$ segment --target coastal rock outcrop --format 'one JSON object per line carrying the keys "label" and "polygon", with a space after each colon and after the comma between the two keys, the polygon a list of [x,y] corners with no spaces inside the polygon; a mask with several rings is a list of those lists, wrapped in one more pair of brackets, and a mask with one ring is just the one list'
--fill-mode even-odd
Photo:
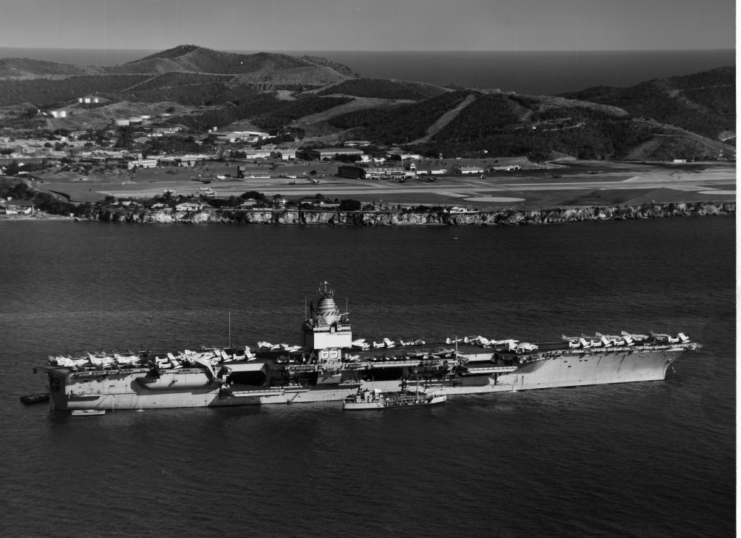
{"label": "coastal rock outcrop", "polygon": [[666,203],[604,207],[598,206],[538,209],[533,210],[505,209],[465,213],[452,213],[442,210],[430,210],[425,212],[397,211],[350,211],[328,210],[240,210],[232,209],[187,211],[104,208],[94,211],[90,219],[113,222],[152,223],[188,223],[192,224],[211,223],[304,225],[397,226],[435,225],[470,226],[549,224],[572,222],[643,219],[673,217],[691,217],[724,215],[735,216],[736,202],[689,202],[685,203]]}

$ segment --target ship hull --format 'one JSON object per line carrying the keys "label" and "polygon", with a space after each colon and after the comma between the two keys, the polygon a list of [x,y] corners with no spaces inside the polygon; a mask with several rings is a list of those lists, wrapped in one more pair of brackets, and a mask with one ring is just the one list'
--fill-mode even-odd
{"label": "ship hull", "polygon": [[[146,379],[147,371],[142,369],[82,374],[56,370],[49,371],[51,404],[53,408],[64,410],[93,409],[137,409],[238,406],[340,401],[362,389],[378,389],[389,392],[401,390],[401,379],[379,381],[358,379],[356,383],[342,383],[341,376],[326,376],[313,385],[272,387],[238,386],[232,385],[227,390],[203,371],[195,370],[175,370],[163,372],[155,382]],[[612,350],[568,352],[561,355],[531,362],[502,372],[483,375],[464,375],[442,380],[426,379],[419,383],[426,392],[438,392],[450,395],[477,394],[663,380],[669,367],[686,349],[663,346],[661,350],[623,348]],[[415,387],[415,383],[406,382],[409,388]]]}

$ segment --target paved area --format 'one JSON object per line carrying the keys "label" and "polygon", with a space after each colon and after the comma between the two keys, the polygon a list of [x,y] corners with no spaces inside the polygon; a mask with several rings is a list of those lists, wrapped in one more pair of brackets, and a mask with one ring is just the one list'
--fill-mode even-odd
{"label": "paved area", "polygon": [[[594,166],[572,166],[559,170],[535,170],[512,173],[498,172],[486,178],[458,176],[443,177],[433,182],[422,179],[403,182],[357,180],[332,177],[321,178],[318,185],[301,178],[290,180],[283,178],[228,179],[223,181],[215,181],[208,185],[221,197],[238,196],[248,191],[259,191],[269,196],[280,194],[292,200],[320,193],[326,197],[349,198],[386,204],[439,204],[454,205],[464,203],[497,205],[524,202],[528,205],[550,205],[563,204],[588,193],[597,198],[604,192],[602,203],[626,203],[640,195],[654,193],[665,201],[679,201],[684,196],[689,199],[723,199],[735,196],[736,171],[733,165],[648,165],[628,163],[599,163]],[[57,184],[46,188],[68,193],[76,200],[76,191],[88,191],[87,195],[122,197],[126,196],[151,198],[167,189],[176,190],[178,194],[201,194],[204,187],[200,182],[167,177],[159,181],[124,184],[110,183],[77,185]]]}

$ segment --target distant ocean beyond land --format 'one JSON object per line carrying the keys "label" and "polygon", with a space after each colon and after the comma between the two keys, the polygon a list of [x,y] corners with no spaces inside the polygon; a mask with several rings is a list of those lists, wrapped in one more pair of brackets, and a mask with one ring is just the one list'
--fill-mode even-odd
{"label": "distant ocean beyond land", "polygon": [[[280,51],[289,54],[322,56],[348,66],[363,77],[420,81],[440,85],[456,84],[467,87],[492,88],[526,94],[553,94],[576,91],[595,86],[628,86],[652,79],[685,75],[725,66],[735,66],[735,51],[731,49],[718,50],[650,51],[567,51],[549,52],[523,51],[430,52],[426,51],[404,52],[344,51]],[[0,47],[0,58],[16,57],[85,65],[115,65],[135,60],[160,51],[150,50],[34,49]],[[228,51],[245,53],[259,51]]]}

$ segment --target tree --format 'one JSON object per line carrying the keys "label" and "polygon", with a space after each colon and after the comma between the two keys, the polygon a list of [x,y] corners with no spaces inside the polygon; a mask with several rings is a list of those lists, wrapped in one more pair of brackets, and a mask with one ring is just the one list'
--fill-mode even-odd
{"label": "tree", "polygon": [[361,202],[351,199],[342,199],[339,204],[339,209],[343,211],[357,211],[361,209]]}
{"label": "tree", "polygon": [[18,174],[20,170],[18,163],[14,160],[8,165],[7,166],[5,171],[6,175],[8,175],[13,176]]}

